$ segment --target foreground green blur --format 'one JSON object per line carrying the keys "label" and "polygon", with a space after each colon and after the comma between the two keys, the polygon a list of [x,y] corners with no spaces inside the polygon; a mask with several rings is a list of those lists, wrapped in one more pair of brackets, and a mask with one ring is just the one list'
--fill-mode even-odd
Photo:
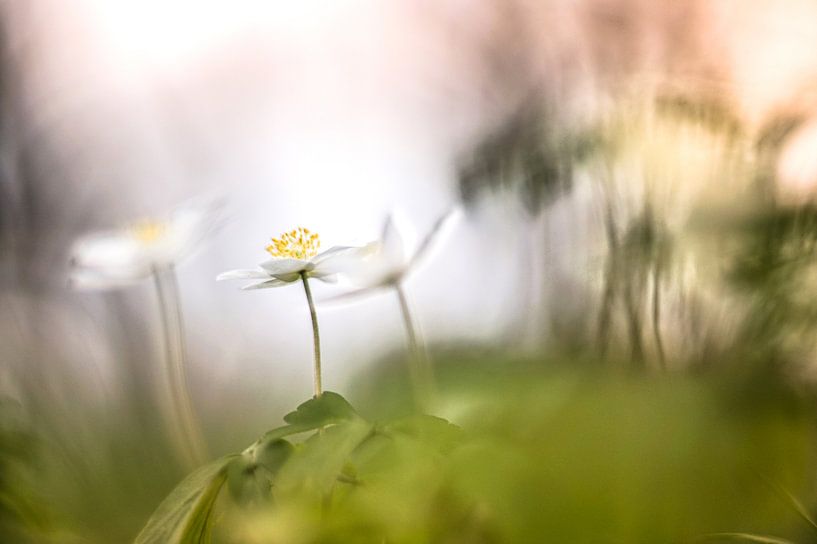
{"label": "foreground green blur", "polygon": [[[802,508],[813,501],[816,440],[813,403],[772,373],[740,378],[717,376],[643,378],[589,370],[569,371],[553,363],[488,360],[459,366],[453,361],[444,367],[439,409],[452,419],[409,413],[384,420],[356,410],[340,395],[330,392],[304,403],[285,417],[285,425],[271,431],[242,453],[227,456],[193,474],[168,497],[136,540],[139,544],[173,542],[315,543],[320,542],[683,542],[739,538],[738,534],[805,542],[816,535]],[[383,386],[383,400],[376,395],[361,402],[372,407],[401,393]]]}
{"label": "foreground green blur", "polygon": [[[3,404],[0,522],[1,542],[128,542],[140,531],[136,543],[211,542],[217,543],[428,542],[692,542],[762,536],[784,542],[812,542],[817,532],[809,513],[814,511],[817,440],[815,397],[772,367],[760,367],[751,372],[709,371],[692,374],[647,376],[575,359],[512,358],[451,352],[438,362],[439,390],[432,416],[414,413],[401,358],[385,362],[375,374],[358,380],[348,395],[355,406],[332,391],[301,404],[255,443],[199,469],[176,487],[161,470],[151,473],[139,451],[99,482],[80,482],[73,489],[58,489],[37,470],[55,461],[13,417],[13,405]],[[86,514],[85,526],[76,524],[75,504],[62,497],[99,502],[99,496],[85,497],[91,489],[103,494],[123,516]],[[139,478],[164,489],[164,503],[134,484]]]}

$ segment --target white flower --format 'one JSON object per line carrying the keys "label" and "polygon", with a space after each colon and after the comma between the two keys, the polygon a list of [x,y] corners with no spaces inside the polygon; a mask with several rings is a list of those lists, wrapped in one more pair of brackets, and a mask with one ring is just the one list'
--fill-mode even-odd
{"label": "white flower", "polygon": [[242,287],[243,290],[279,287],[299,280],[303,277],[312,278],[331,283],[335,282],[339,270],[337,265],[341,259],[345,263],[352,262],[346,257],[349,253],[361,249],[347,246],[335,246],[319,254],[320,240],[318,234],[301,227],[282,234],[280,238],[272,238],[272,243],[265,248],[273,258],[260,264],[258,268],[233,270],[218,275],[217,281],[240,279],[261,280]]}
{"label": "white flower", "polygon": [[138,221],[121,229],[92,233],[77,240],[71,249],[71,262],[70,285],[79,288],[102,289],[119,287],[137,282],[150,276],[158,269],[173,266],[194,251],[199,245],[221,222],[223,204],[221,200],[209,199],[192,200],[178,207],[165,218]]}
{"label": "white flower", "polygon": [[419,244],[412,244],[408,227],[399,221],[392,215],[388,216],[383,226],[381,239],[370,243],[344,255],[344,259],[336,264],[341,276],[360,289],[340,296],[343,297],[350,296],[367,291],[398,285],[418,266],[436,244],[445,230],[459,215],[459,211],[456,207],[439,218]]}

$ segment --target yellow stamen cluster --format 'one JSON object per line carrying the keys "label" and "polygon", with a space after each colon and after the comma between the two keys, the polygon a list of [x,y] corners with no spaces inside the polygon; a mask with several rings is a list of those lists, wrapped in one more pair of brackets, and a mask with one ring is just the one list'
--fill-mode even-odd
{"label": "yellow stamen cluster", "polygon": [[164,236],[168,229],[167,225],[165,223],[148,220],[144,220],[132,225],[129,230],[134,237],[140,242],[144,244],[151,244],[156,242]]}
{"label": "yellow stamen cluster", "polygon": [[307,228],[299,227],[288,232],[283,233],[279,238],[272,238],[272,243],[265,248],[273,257],[281,258],[308,259],[317,255],[320,244],[319,234],[310,232]]}

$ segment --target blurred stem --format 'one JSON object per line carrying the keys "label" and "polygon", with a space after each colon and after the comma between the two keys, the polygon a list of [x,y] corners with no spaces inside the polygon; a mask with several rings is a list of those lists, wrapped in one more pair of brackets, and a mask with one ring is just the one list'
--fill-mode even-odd
{"label": "blurred stem", "polygon": [[311,291],[306,274],[302,271],[301,276],[309,308],[313,332],[314,360],[314,398],[320,397],[322,393],[321,368],[320,337],[316,311]]}
{"label": "blurred stem", "polygon": [[182,439],[182,444],[177,445],[190,466],[199,466],[209,458],[201,431],[197,423],[187,385],[186,368],[186,350],[183,321],[178,284],[173,266],[154,268],[153,274],[159,305],[165,345],[167,374],[174,413],[174,419]]}
{"label": "blurred stem", "polygon": [[597,331],[597,344],[599,348],[601,358],[605,357],[609,340],[611,320],[612,306],[614,298],[614,266],[612,262],[608,262],[604,275],[604,285],[601,305],[599,311]]}
{"label": "blurred stem", "polygon": [[415,323],[405,291],[401,283],[397,282],[394,286],[396,291],[411,353],[409,371],[412,382],[414,396],[418,408],[422,411],[427,409],[433,396],[433,372],[428,355],[422,342],[419,337]]}
{"label": "blurred stem", "polygon": [[612,307],[614,302],[616,285],[618,280],[618,234],[609,198],[605,198],[604,225],[608,243],[608,253],[604,276],[604,287],[598,320],[597,343],[599,347],[601,358],[605,356],[609,340],[609,333],[611,322]]}
{"label": "blurred stem", "polygon": [[[640,298],[636,301],[636,296],[633,277],[628,277],[624,279],[624,290],[623,294],[630,337],[631,351],[631,358],[635,364],[643,365],[645,360],[642,336],[641,314],[643,310],[643,302]],[[644,278],[639,275],[638,278]]]}
{"label": "blurred stem", "polygon": [[660,264],[656,264],[653,273],[653,292],[652,301],[653,305],[652,320],[652,325],[657,354],[659,363],[662,369],[666,369],[666,360],[660,326],[661,319],[660,286],[661,268]]}

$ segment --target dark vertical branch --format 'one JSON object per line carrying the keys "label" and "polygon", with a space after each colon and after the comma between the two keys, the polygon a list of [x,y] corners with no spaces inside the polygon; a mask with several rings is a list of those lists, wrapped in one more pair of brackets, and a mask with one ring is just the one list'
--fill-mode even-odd
{"label": "dark vertical branch", "polygon": [[605,355],[609,343],[610,329],[612,318],[612,309],[615,298],[615,291],[618,278],[618,255],[619,247],[617,227],[614,218],[610,201],[606,198],[605,207],[604,226],[608,244],[608,255],[604,275],[604,286],[601,305],[599,310],[597,340],[601,356]]}
{"label": "dark vertical branch", "polygon": [[663,370],[666,368],[666,361],[661,330],[661,291],[660,287],[661,277],[661,263],[659,261],[655,263],[653,271],[652,314],[652,326],[658,361]]}

